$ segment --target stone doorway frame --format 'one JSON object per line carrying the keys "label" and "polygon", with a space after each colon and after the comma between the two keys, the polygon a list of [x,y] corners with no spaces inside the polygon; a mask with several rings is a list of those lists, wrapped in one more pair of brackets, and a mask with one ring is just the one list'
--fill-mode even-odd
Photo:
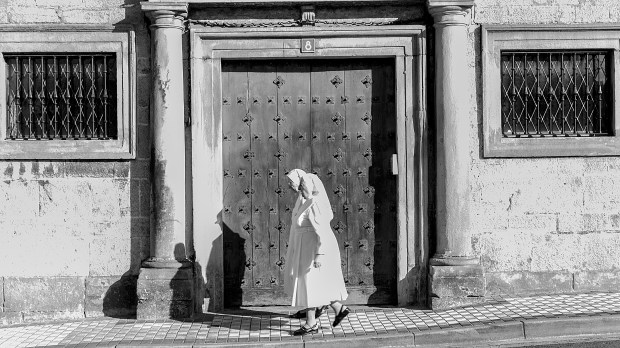
{"label": "stone doorway frame", "polygon": [[[426,281],[428,264],[428,137],[426,107],[427,92],[426,75],[426,27],[422,25],[367,27],[362,26],[334,27],[230,28],[215,28],[196,26],[190,28],[190,44],[192,163],[193,242],[196,255],[196,311],[216,311],[222,309],[224,292],[223,271],[223,246],[220,214],[223,208],[221,90],[221,59],[318,59],[387,57],[395,59],[398,179],[397,236],[397,299],[400,306],[425,302],[427,297]],[[315,53],[301,53],[301,39],[315,39]]]}

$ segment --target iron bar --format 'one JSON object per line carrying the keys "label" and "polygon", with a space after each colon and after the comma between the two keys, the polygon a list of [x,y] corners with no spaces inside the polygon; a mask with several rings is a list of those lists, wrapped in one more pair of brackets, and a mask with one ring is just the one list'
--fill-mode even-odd
{"label": "iron bar", "polygon": [[[502,125],[504,137],[587,136],[610,136],[612,110],[610,110],[611,88],[605,87],[613,80],[609,78],[611,71],[605,63],[611,53],[604,51],[540,51],[532,52],[524,51],[522,52],[502,52],[502,61],[506,62],[506,68],[501,71],[503,88],[506,92],[508,98],[502,98]],[[522,120],[518,111],[521,107],[525,119]],[[525,122],[521,129],[516,130],[521,121]],[[519,68],[519,61],[523,62],[523,69]],[[572,98],[567,98],[569,93],[572,93]],[[540,127],[549,127],[546,130]],[[531,65],[535,62],[536,66]]]}
{"label": "iron bar", "polygon": [[561,74],[560,78],[562,91],[562,109],[561,107],[562,117],[561,134],[565,134],[565,122],[566,116],[565,109],[565,105],[567,93],[567,87],[564,86],[564,77],[566,72],[565,69],[564,57],[564,53],[561,53]]}
{"label": "iron bar", "polygon": [[103,126],[104,127],[103,131],[103,135],[105,138],[108,134],[108,121],[107,116],[108,112],[107,107],[108,102],[107,85],[107,77],[108,73],[107,66],[107,57],[103,56],[103,95],[102,93],[103,99],[103,117],[104,121]]}
{"label": "iron bar", "polygon": [[512,64],[512,74],[511,78],[512,86],[512,105],[511,109],[512,113],[512,121],[513,125],[512,130],[512,135],[517,134],[516,127],[516,112],[515,108],[516,98],[515,74],[515,57],[513,54],[511,58]]}
{"label": "iron bar", "polygon": [[69,56],[66,56],[65,59],[66,63],[65,67],[66,75],[66,87],[64,91],[64,99],[66,107],[65,112],[65,117],[64,121],[66,130],[66,136],[67,140],[70,136],[71,130],[70,122],[72,118],[71,115],[71,108],[72,108],[70,100],[71,78],[70,79],[71,71],[71,66],[69,62]]}
{"label": "iron bar", "polygon": [[40,139],[46,136],[46,122],[47,117],[46,102],[47,93],[46,92],[44,67],[45,65],[44,61],[44,57],[41,57],[40,79],[41,85],[41,91],[38,98],[41,106],[41,116],[38,120],[39,127],[41,132]]}
{"label": "iron bar", "polygon": [[7,132],[7,139],[17,140],[42,139],[52,140],[59,139],[107,139],[116,138],[116,126],[117,118],[110,114],[115,112],[116,94],[115,69],[113,54],[105,53],[96,55],[88,54],[4,54],[7,70],[6,94]]}

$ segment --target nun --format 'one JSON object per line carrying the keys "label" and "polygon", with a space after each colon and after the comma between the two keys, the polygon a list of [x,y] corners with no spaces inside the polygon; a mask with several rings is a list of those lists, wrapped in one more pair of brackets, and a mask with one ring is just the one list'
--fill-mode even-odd
{"label": "nun", "polygon": [[289,185],[298,195],[293,211],[285,266],[285,291],[292,298],[291,305],[305,308],[290,317],[302,319],[305,315],[306,321],[301,328],[293,332],[295,336],[317,333],[319,328],[317,319],[330,305],[335,313],[335,319],[332,325],[336,327],[350,313],[350,309],[340,302],[347,299],[348,294],[346,290],[341,267],[340,253],[337,241],[330,225],[333,215],[332,209],[323,184],[316,174],[307,173],[300,169],[293,169],[286,175]]}

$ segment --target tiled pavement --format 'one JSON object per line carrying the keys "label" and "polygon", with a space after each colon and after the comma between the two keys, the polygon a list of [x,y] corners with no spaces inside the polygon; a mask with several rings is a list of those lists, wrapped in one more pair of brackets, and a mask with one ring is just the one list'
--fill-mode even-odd
{"label": "tiled pavement", "polygon": [[254,344],[259,345],[275,345],[306,346],[313,342],[323,344],[359,346],[359,342],[373,342],[370,346],[381,346],[381,340],[392,345],[429,345],[452,342],[456,346],[470,342],[488,342],[498,340],[521,340],[539,336],[561,336],[581,334],[620,334],[620,293],[589,293],[527,297],[497,298],[481,304],[440,311],[399,308],[355,307],[353,312],[336,329],[330,326],[335,314],[331,311],[320,317],[320,333],[302,338],[293,336],[291,332],[299,327],[303,321],[287,318],[294,311],[289,308],[253,308],[234,312],[205,314],[191,321],[158,320],[152,321],[104,318],[65,322],[0,326],[0,347],[26,347],[157,346],[225,346]]}

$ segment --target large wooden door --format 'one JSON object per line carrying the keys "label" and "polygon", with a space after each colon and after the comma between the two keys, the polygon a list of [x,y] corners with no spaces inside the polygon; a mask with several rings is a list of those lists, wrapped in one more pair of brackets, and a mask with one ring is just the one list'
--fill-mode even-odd
{"label": "large wooden door", "polygon": [[349,293],[348,303],[369,304],[396,303],[396,177],[392,175],[390,160],[396,149],[394,70],[393,60],[383,59],[343,60],[229,61],[222,63],[222,77],[224,209],[222,215],[224,242],[225,306],[290,304],[283,290],[283,273],[292,209],[296,196],[288,187],[284,176],[289,170],[297,168],[316,173],[324,182],[334,213],[332,225],[341,249],[341,265]]}

